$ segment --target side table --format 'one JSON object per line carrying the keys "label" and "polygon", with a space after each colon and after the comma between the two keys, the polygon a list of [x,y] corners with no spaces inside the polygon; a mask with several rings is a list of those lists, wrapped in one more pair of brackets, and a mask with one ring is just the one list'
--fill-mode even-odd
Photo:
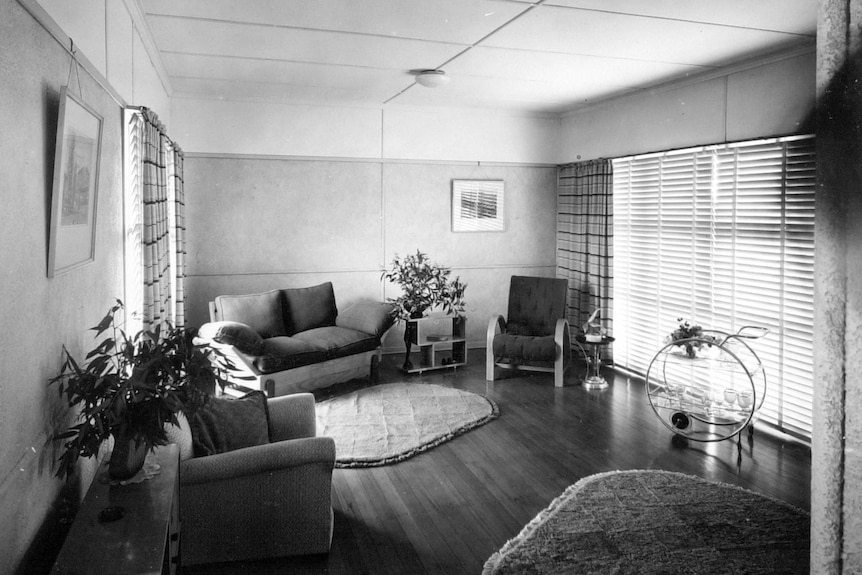
{"label": "side table", "polygon": [[600,390],[605,389],[610,385],[601,374],[601,356],[600,352],[602,347],[615,341],[614,337],[606,336],[602,336],[601,340],[594,341],[588,340],[584,335],[578,335],[575,339],[583,351],[585,359],[587,363],[587,371],[582,382],[583,387],[588,390]]}
{"label": "side table", "polygon": [[[178,571],[180,526],[179,521],[179,452],[176,444],[156,448],[153,454],[148,454],[148,460],[159,465],[159,473],[139,483],[111,485],[101,482],[99,477],[94,478],[52,569],[52,575],[67,574],[174,574]],[[99,521],[100,512],[109,507],[123,507],[123,516],[113,521]]]}

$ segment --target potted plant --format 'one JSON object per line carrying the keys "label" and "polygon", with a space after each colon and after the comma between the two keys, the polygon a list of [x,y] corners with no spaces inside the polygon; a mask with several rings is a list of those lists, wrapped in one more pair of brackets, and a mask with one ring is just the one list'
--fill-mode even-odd
{"label": "potted plant", "polygon": [[710,348],[718,339],[713,335],[704,333],[702,326],[692,321],[682,318],[677,318],[678,327],[667,336],[665,341],[669,344],[684,348],[685,354],[692,359],[696,357],[698,352],[705,343]]}
{"label": "potted plant", "polygon": [[[392,262],[391,270],[383,270],[382,277],[400,286],[404,292],[399,296],[387,300],[395,305],[393,312],[397,322],[421,318],[430,310],[439,306],[446,312],[460,317],[465,308],[464,293],[467,286],[457,277],[450,279],[451,269],[432,263],[427,255],[418,250],[415,254],[401,258],[396,254]],[[404,369],[412,369],[410,361],[411,340],[410,322],[405,328],[404,340],[406,347],[406,356]]]}
{"label": "potted plant", "polygon": [[51,384],[58,384],[60,395],[65,397],[70,408],[81,408],[76,423],[66,431],[54,435],[52,439],[65,441],[57,476],[62,477],[72,473],[79,457],[97,456],[101,444],[110,437],[115,437],[108,473],[116,479],[127,479],[135,475],[143,465],[147,451],[167,443],[166,423],[178,425],[177,412],[190,413],[205,402],[216,384],[224,386],[226,382],[212,360],[213,349],[193,343],[194,333],[190,330],[161,325],[140,332],[131,337],[118,327],[116,315],[124,306],[118,299],[100,322],[90,330],[96,331],[95,339],[106,334],[86,356],[84,364],[76,361],[64,346],[64,361],[60,374],[50,380]]}

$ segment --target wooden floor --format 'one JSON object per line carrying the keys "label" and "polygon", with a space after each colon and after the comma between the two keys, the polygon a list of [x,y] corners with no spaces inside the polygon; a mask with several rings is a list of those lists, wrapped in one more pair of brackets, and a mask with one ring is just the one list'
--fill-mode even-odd
{"label": "wooden floor", "polygon": [[[457,370],[404,377],[397,368],[400,357],[386,356],[381,367],[380,383],[404,380],[449,386],[481,393],[498,403],[500,418],[406,461],[383,467],[359,469],[336,469],[333,476],[334,538],[330,555],[194,567],[183,570],[187,575],[248,573],[409,574],[480,574],[484,561],[571,484],[588,475],[613,470],[658,469],[682,472],[742,486],[809,510],[810,448],[794,441],[784,441],[759,430],[751,443],[744,434],[740,464],[736,440],[710,444],[676,441],[651,410],[640,381],[607,371],[611,386],[603,391],[586,391],[576,383],[581,367],[569,371],[565,388],[554,388],[551,374],[508,375],[494,382],[485,382],[483,350],[470,350],[470,364]],[[337,395],[368,383],[353,382],[330,391]]]}

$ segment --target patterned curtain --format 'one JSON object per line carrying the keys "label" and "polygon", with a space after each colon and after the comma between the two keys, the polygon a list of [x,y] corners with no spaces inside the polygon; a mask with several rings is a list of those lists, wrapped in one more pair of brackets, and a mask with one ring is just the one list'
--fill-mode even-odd
{"label": "patterned curtain", "polygon": [[[613,299],[613,203],[612,198],[613,170],[611,160],[601,159],[558,166],[557,219],[557,243],[556,276],[569,281],[568,318],[573,337],[579,332],[581,327],[595,310],[599,309],[601,323],[608,331],[608,335],[612,335]],[[612,361],[612,352],[609,346],[602,350],[604,360]]]}
{"label": "patterned curtain", "polygon": [[126,256],[130,263],[128,269],[127,309],[135,316],[139,328],[149,328],[165,321],[177,327],[184,327],[185,240],[183,173],[183,155],[179,147],[171,142],[156,114],[146,108],[128,110],[128,150],[130,157],[130,188],[127,192],[127,199],[130,205],[127,211],[128,246]]}
{"label": "patterned curtain", "polygon": [[173,324],[178,327],[185,327],[185,300],[184,302],[186,270],[185,203],[183,174],[184,166],[184,155],[181,149],[177,144],[173,144],[171,152],[171,177],[174,207],[172,220],[173,230],[171,251],[175,254],[172,266],[173,304]]}

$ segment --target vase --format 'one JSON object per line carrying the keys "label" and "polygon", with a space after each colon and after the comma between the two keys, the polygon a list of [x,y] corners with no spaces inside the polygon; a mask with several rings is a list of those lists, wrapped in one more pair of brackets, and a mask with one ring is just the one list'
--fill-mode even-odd
{"label": "vase", "polygon": [[137,439],[133,437],[115,437],[114,444],[110,459],[108,470],[108,474],[112,479],[121,480],[128,480],[135,476],[143,467],[147,452],[147,446],[145,441]]}
{"label": "vase", "polygon": [[[413,339],[416,337],[417,325],[416,321],[407,321],[405,325],[404,340],[406,350],[404,363],[401,368],[405,371],[410,371],[414,367],[410,358]],[[411,319],[414,319],[411,315]]]}

